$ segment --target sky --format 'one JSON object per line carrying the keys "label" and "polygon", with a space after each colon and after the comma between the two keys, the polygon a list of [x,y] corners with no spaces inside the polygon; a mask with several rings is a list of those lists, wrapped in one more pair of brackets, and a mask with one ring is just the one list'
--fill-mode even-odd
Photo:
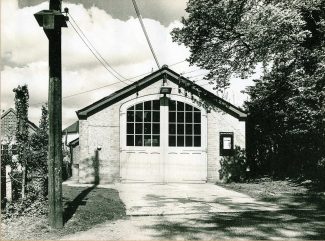
{"label": "sky", "polygon": [[[48,87],[48,41],[43,31],[34,18],[33,14],[44,9],[48,9],[48,1],[36,0],[1,0],[1,112],[14,106],[14,94],[12,90],[19,85],[27,84],[29,89],[29,119],[38,125],[41,113],[41,105],[47,101]],[[126,79],[156,70],[157,68],[134,10],[131,0],[71,0],[62,2],[62,8],[68,7],[71,15],[95,48],[114,69]],[[92,54],[79,37],[69,23],[68,28],[64,28],[62,32],[62,80],[63,102],[62,113],[63,129],[77,120],[76,111],[112,93],[125,86],[106,70],[102,65]],[[186,15],[185,9],[187,0],[136,0],[147,31],[160,64],[167,64],[175,71],[183,74],[209,90],[213,92],[213,86],[208,85],[206,81],[202,80],[205,70],[201,70],[196,66],[190,66],[186,60],[191,52],[184,46],[173,42],[170,33],[174,27],[181,27],[180,18]],[[251,85],[253,77],[247,80],[235,79],[231,80],[231,86],[224,98],[238,106],[242,105],[247,96],[241,92],[246,86]],[[133,82],[141,77],[132,79]],[[99,88],[107,85],[111,86]]]}

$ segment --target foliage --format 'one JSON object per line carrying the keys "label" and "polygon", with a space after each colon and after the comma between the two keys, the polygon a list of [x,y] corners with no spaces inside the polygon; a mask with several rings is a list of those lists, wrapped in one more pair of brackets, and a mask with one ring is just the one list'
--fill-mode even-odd
{"label": "foliage", "polygon": [[45,199],[32,194],[29,192],[26,199],[25,199],[21,202],[13,202],[7,203],[5,213],[3,217],[5,219],[12,219],[21,216],[38,217],[46,215],[48,211],[48,207],[47,202]]}
{"label": "foliage", "polygon": [[240,182],[244,181],[247,177],[247,167],[248,167],[246,159],[246,154],[245,150],[240,148],[239,146],[235,146],[234,152],[234,156],[227,156],[223,157],[220,161],[221,168],[219,171],[220,179],[227,183],[232,182]]}
{"label": "foliage", "polygon": [[13,89],[13,92],[15,92],[15,106],[17,114],[17,119],[16,140],[17,144],[18,160],[21,165],[25,160],[27,150],[28,146],[28,111],[29,103],[28,105],[29,98],[29,94],[27,85],[22,85],[24,86],[18,86],[17,88]]}
{"label": "foliage", "polygon": [[[247,90],[251,98],[246,104],[246,108],[250,114],[248,121],[247,142],[248,161],[252,170],[256,175],[265,174],[270,174],[278,176],[306,176],[313,177],[321,159],[325,157],[325,23],[325,0],[260,0],[189,0],[186,10],[189,14],[187,18],[182,19],[183,27],[174,29],[172,33],[174,40],[180,43],[184,43],[191,51],[190,62],[210,71],[206,79],[214,80],[217,90],[229,86],[229,79],[235,76],[246,77],[252,74],[259,64],[263,75],[255,81],[255,85]],[[325,176],[319,176],[321,180]]]}
{"label": "foliage", "polygon": [[[289,62],[296,58],[296,51],[311,33],[306,27],[306,23],[302,12],[302,8],[306,11],[306,15],[319,8],[324,1],[320,0],[311,1],[309,0],[287,0],[283,1],[273,0],[189,0],[186,10],[188,13],[188,18],[182,18],[183,27],[174,29],[172,33],[173,40],[184,44],[190,49],[191,55],[189,58],[190,63],[195,64],[210,71],[206,78],[215,80],[218,88],[226,87],[229,83],[228,80],[234,74],[243,77],[252,74],[258,63],[262,63],[265,67],[285,53]],[[322,20],[319,27],[324,29],[324,23]],[[267,71],[266,67],[263,71]]]}
{"label": "foliage", "polygon": [[[16,136],[15,134],[17,149],[18,163],[22,168],[23,173],[22,178],[22,188],[21,192],[22,194],[22,198],[25,198],[26,181],[27,165],[27,160],[29,155],[28,150],[29,152],[29,142],[28,119],[28,111],[29,103],[28,105],[29,98],[29,94],[27,85],[22,85],[24,86],[19,86],[12,91],[15,93],[15,104],[17,119]],[[11,162],[12,171],[17,171],[18,166],[15,162]]]}
{"label": "foliage", "polygon": [[38,190],[39,194],[46,196],[47,194],[47,179],[48,169],[47,165],[48,153],[48,138],[49,124],[48,109],[47,105],[42,105],[42,113],[41,118],[39,124],[39,128],[31,137],[31,161],[29,162],[29,166],[32,171],[31,176],[29,179],[34,185],[34,191]]}

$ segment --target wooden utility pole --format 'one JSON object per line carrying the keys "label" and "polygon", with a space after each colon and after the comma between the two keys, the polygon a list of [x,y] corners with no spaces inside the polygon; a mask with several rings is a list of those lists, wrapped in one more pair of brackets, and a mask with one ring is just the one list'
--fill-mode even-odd
{"label": "wooden utility pole", "polygon": [[34,15],[39,24],[44,30],[49,40],[49,88],[48,99],[49,121],[49,138],[48,161],[48,188],[49,210],[49,223],[52,228],[63,228],[63,222],[62,191],[62,111],[62,88],[61,45],[61,28],[66,26],[66,17],[61,12],[61,0],[49,0],[49,10],[44,10],[39,12]]}

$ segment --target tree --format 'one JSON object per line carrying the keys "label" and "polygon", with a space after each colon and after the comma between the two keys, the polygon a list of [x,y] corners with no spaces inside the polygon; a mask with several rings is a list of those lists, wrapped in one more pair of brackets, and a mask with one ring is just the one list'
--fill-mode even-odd
{"label": "tree", "polygon": [[47,104],[42,106],[42,111],[41,118],[39,124],[39,128],[31,137],[31,143],[32,159],[31,157],[30,167],[33,171],[33,176],[37,178],[40,185],[38,185],[38,191],[43,192],[41,193],[45,198],[47,195],[48,185],[47,181],[48,169],[47,165],[48,155],[48,141],[49,123],[48,108]]}
{"label": "tree", "polygon": [[22,189],[21,193],[22,195],[22,199],[25,199],[26,191],[27,160],[29,147],[29,143],[28,120],[28,111],[29,103],[28,105],[29,98],[29,94],[27,85],[22,85],[24,86],[19,86],[12,91],[15,93],[15,106],[17,114],[17,120],[16,139],[17,145],[18,161],[22,168]]}
{"label": "tree", "polygon": [[190,62],[208,70],[209,74],[205,78],[214,81],[217,89],[224,88],[229,85],[229,79],[234,76],[246,77],[252,74],[258,64],[262,64],[263,75],[255,81],[255,85],[247,90],[251,98],[246,104],[246,108],[250,113],[248,121],[249,129],[248,133],[249,159],[253,170],[256,174],[293,175],[307,175],[317,168],[320,162],[325,156],[325,88],[325,0],[189,0],[186,10],[189,14],[187,18],[182,19],[183,27],[174,29],[172,33],[174,40],[180,43],[184,43],[191,51]]}

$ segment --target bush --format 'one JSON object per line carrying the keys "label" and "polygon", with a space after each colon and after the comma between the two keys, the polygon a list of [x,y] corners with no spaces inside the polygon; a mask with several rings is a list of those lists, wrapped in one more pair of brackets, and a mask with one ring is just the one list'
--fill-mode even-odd
{"label": "bush", "polygon": [[30,216],[37,217],[46,215],[48,211],[48,202],[42,197],[38,197],[35,195],[30,195],[24,200],[23,201],[19,200],[11,202],[7,202],[6,205],[5,212],[3,216],[4,219],[8,219],[17,217],[22,216]]}
{"label": "bush", "polygon": [[234,150],[234,155],[232,156],[226,156],[224,157],[220,160],[221,168],[219,171],[220,179],[227,183],[232,182],[243,182],[247,177],[247,168],[248,168],[245,149],[242,149],[238,146],[236,146]]}

